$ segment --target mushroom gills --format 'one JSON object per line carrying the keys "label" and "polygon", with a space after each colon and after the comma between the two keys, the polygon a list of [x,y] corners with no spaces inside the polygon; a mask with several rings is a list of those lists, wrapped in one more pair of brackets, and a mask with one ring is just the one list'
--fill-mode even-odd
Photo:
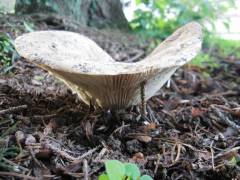
{"label": "mushroom gills", "polygon": [[154,49],[152,53],[142,60],[138,62],[131,63],[117,62],[94,42],[86,37],[73,32],[59,31],[38,31],[22,35],[15,40],[15,45],[17,52],[28,61],[46,70],[56,77],[61,80],[87,104],[90,105],[90,102],[96,106],[99,106],[105,109],[112,109],[116,110],[126,108],[132,105],[142,104],[154,95],[164,84],[178,68],[188,62],[195,57],[201,48],[202,38],[202,34],[201,25],[195,22],[191,22],[180,28]]}

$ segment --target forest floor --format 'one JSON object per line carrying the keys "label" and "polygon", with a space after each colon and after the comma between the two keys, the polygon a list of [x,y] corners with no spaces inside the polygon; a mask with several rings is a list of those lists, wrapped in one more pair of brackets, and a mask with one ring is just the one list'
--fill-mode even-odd
{"label": "forest floor", "polygon": [[[169,87],[165,86],[152,98],[147,103],[150,122],[142,121],[137,107],[133,107],[119,113],[117,117],[98,109],[93,112],[89,113],[89,107],[82,103],[77,96],[67,89],[65,85],[44,71],[25,61],[21,58],[15,62],[8,73],[0,76],[0,178],[33,179],[82,179],[87,176],[96,179],[98,175],[104,172],[104,161],[108,159],[116,159],[126,162],[132,162],[138,165],[142,173],[147,174],[157,179],[240,179],[240,72],[240,62],[233,56],[223,59],[219,58],[219,67],[199,67],[188,65],[180,69],[173,75]],[[147,53],[148,42],[142,42],[132,35],[108,30],[104,31],[82,27],[77,24],[60,18],[36,15],[31,17],[19,17],[9,16],[1,21],[0,32],[7,32],[14,38],[20,35],[30,28],[29,23],[36,30],[51,29],[66,30],[78,32],[87,36],[95,41],[114,58],[120,61],[134,62],[144,57]]]}

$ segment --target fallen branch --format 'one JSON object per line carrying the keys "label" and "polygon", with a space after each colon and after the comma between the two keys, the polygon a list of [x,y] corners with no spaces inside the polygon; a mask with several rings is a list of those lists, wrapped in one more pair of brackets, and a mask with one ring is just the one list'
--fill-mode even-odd
{"label": "fallen branch", "polygon": [[0,115],[6,114],[19,111],[27,108],[27,105],[19,105],[21,106],[11,107],[7,109],[3,110],[0,111]]}
{"label": "fallen branch", "polygon": [[104,147],[103,149],[102,147],[102,149],[98,155],[95,159],[94,162],[96,161],[96,162],[100,160],[100,158],[101,160],[104,155],[108,150],[108,149]]}

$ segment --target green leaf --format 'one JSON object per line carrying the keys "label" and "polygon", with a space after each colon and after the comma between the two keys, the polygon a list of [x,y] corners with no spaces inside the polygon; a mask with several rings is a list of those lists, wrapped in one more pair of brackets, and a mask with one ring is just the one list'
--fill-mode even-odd
{"label": "green leaf", "polygon": [[126,163],[124,164],[125,166],[125,175],[129,177],[131,178],[129,179],[136,180],[140,177],[140,174],[141,176],[140,171],[137,165],[130,163]]}
{"label": "green leaf", "polygon": [[101,174],[98,178],[98,180],[109,180],[109,179],[108,175],[104,173],[105,174]]}
{"label": "green leaf", "polygon": [[140,180],[154,180],[148,175],[144,175],[140,177]]}
{"label": "green leaf", "polygon": [[105,166],[107,174],[109,178],[109,180],[122,180],[125,174],[125,168],[124,164],[117,160],[109,160],[105,162]]}

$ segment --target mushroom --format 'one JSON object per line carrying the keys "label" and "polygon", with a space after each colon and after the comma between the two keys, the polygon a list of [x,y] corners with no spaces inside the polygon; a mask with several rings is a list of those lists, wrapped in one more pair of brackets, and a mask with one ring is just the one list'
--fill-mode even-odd
{"label": "mushroom", "polygon": [[202,35],[201,25],[195,22],[191,22],[175,31],[175,32],[159,45],[145,58],[138,62],[131,63],[117,62],[94,42],[86,37],[77,33],[62,31],[37,31],[22,35],[15,40],[15,46],[18,53],[28,61],[47,71],[54,76],[61,80],[87,104],[97,105],[105,109],[117,110],[126,108],[132,105],[143,104],[157,92],[178,68],[186,63],[196,56],[198,51],[201,49]]}

